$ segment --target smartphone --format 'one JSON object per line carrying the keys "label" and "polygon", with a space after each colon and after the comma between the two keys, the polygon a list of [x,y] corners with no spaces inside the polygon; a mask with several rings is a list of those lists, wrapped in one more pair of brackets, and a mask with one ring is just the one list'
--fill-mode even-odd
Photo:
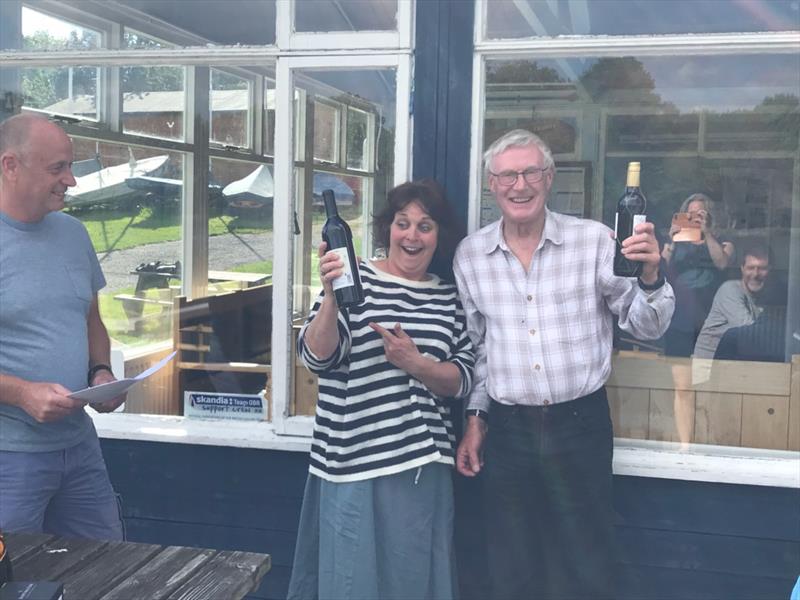
{"label": "smartphone", "polygon": [[674,226],[680,227],[680,229],[673,237],[673,241],[700,241],[701,237],[700,224],[692,221],[692,219],[689,213],[675,213],[672,218],[672,222]]}

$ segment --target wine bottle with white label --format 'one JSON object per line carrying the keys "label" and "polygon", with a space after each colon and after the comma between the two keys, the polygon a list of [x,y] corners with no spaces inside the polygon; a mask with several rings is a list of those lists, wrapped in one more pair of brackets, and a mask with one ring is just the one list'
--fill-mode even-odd
{"label": "wine bottle with white label", "polygon": [[615,230],[616,248],[614,260],[614,275],[624,277],[639,277],[642,270],[642,262],[629,260],[622,253],[622,242],[633,234],[635,226],[646,221],[646,200],[640,188],[640,177],[641,167],[639,162],[630,162],[628,166],[626,188],[624,193],[618,202],[615,221]]}
{"label": "wine bottle with white label", "polygon": [[337,302],[339,307],[347,307],[363,303],[364,295],[359,273],[357,260],[353,246],[351,230],[346,222],[339,216],[333,190],[327,189],[322,192],[327,218],[322,230],[322,238],[327,244],[327,249],[338,254],[344,264],[342,271],[342,275],[333,280],[332,284]]}

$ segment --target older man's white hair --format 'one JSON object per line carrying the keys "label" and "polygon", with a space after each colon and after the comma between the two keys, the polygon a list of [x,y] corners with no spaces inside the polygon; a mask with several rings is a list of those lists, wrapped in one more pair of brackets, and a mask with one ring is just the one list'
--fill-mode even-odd
{"label": "older man's white hair", "polygon": [[505,134],[493,142],[483,155],[484,167],[484,174],[487,179],[492,169],[492,163],[495,157],[499,155],[509,148],[534,146],[540,150],[544,159],[544,164],[542,168],[547,169],[555,166],[551,151],[545,142],[538,136],[529,131],[522,129],[515,129]]}

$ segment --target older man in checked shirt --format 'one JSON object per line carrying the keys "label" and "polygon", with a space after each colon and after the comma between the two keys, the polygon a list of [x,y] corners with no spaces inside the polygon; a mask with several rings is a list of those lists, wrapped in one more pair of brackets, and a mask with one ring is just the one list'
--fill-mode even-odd
{"label": "older man in checked shirt", "polygon": [[467,405],[467,427],[457,453],[457,468],[463,475],[474,476],[483,470],[485,478],[489,571],[493,600],[613,598],[614,594],[614,534],[612,518],[612,466],[613,434],[604,384],[610,374],[614,315],[618,315],[620,328],[642,339],[656,339],[665,332],[674,309],[674,293],[659,271],[659,250],[652,223],[638,224],[635,234],[621,243],[626,257],[644,263],[640,280],[617,277],[613,275],[614,234],[601,223],[552,213],[545,207],[555,174],[551,152],[541,139],[525,130],[515,130],[496,140],[484,155],[486,175],[503,218],[471,235],[458,247],[454,269],[476,355],[475,383]]}

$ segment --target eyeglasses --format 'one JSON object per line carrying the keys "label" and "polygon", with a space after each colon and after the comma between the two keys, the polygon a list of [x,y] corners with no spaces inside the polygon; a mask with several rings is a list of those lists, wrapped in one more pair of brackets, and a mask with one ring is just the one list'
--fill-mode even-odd
{"label": "eyeglasses", "polygon": [[519,176],[522,176],[525,182],[529,184],[534,184],[540,182],[543,178],[544,174],[550,167],[545,168],[529,168],[523,171],[504,171],[500,173],[494,173],[490,171],[491,175],[497,178],[499,184],[506,187],[515,185]]}

